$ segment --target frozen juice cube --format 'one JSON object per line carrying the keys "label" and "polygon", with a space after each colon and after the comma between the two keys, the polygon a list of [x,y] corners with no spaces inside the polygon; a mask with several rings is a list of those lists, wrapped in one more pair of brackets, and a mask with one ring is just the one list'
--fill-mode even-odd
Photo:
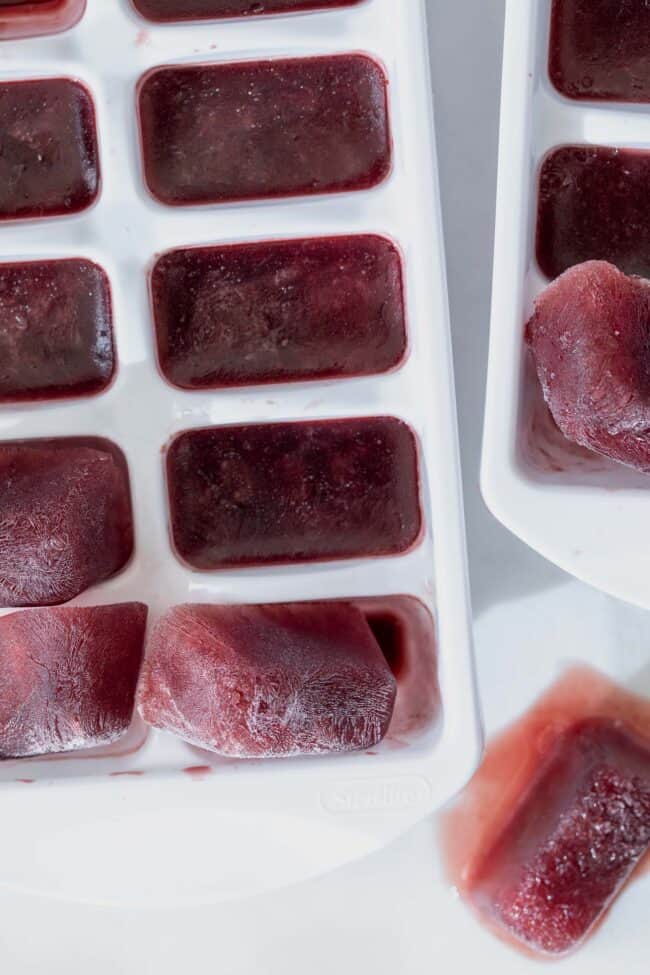
{"label": "frozen juice cube", "polygon": [[561,735],[542,762],[538,775],[483,861],[472,883],[472,901],[487,918],[533,950],[560,955],[577,946],[602,916],[650,846],[650,744],[636,739],[615,722],[594,719],[582,722]]}
{"label": "frozen juice cube", "polygon": [[96,393],[109,385],[114,369],[114,355],[110,290],[108,280],[102,268],[86,260],[71,259],[22,263],[0,264],[0,400],[9,401],[65,397]]}
{"label": "frozen juice cube", "polygon": [[157,334],[159,362],[164,375],[173,384],[188,389],[338,377],[382,372],[396,365],[404,355],[406,346],[401,261],[396,247],[378,235],[269,242],[179,250],[168,253],[158,260],[152,275],[153,308]]}
{"label": "frozen juice cube", "polygon": [[233,566],[387,555],[405,551],[417,540],[421,522],[418,492],[417,452],[413,434],[405,424],[391,417],[221,427],[186,432],[175,439],[168,450],[167,467],[173,540],[178,554],[194,568],[204,570]]}
{"label": "frozen juice cube", "polygon": [[35,440],[0,444],[0,606],[49,605],[66,601],[120,570],[131,556],[133,535],[128,475],[122,455],[108,440]]}
{"label": "frozen juice cube", "polygon": [[65,78],[50,78],[38,80],[2,82],[0,86],[0,219],[33,218],[75,213],[87,208],[97,197],[99,186],[99,159],[93,102],[87,89],[79,83]]}
{"label": "frozen juice cube", "polygon": [[387,108],[386,77],[378,64],[364,54],[345,55],[266,61],[160,67],[146,74],[139,88],[139,108],[145,176],[150,192],[164,204],[194,204],[365,189],[380,182],[390,169],[391,149]]}
{"label": "frozen juice cube", "polygon": [[121,737],[130,725],[133,715],[136,686],[142,659],[147,607],[138,603],[83,608],[48,608],[14,613],[0,619],[0,758],[18,758],[59,752],[111,743]]}
{"label": "frozen juice cube", "polygon": [[251,15],[260,15],[344,7],[357,4],[361,0],[261,0],[257,2],[253,0],[133,0],[135,8],[145,17],[156,22],[169,22],[196,19],[213,19]]}
{"label": "frozen juice cube", "polygon": [[558,427],[568,439],[636,469],[650,472],[650,283],[640,278],[626,276],[610,264],[603,262],[588,262],[568,270],[545,290],[537,300],[534,314],[527,325],[527,335],[546,402]]}
{"label": "frozen juice cube", "polygon": [[0,40],[15,39],[19,37],[35,36],[56,33],[73,27],[80,19],[86,7],[86,0],[0,0]]}
{"label": "frozen juice cube", "polygon": [[385,735],[392,713],[396,691],[395,679],[361,611],[346,603],[307,603],[269,606],[227,606],[189,605],[176,607],[159,622],[151,637],[138,693],[140,712],[147,723],[174,733],[192,743],[226,756],[241,758],[272,757],[347,751],[372,747]]}
{"label": "frozen juice cube", "polygon": [[552,82],[561,93],[570,98],[613,101],[650,102],[650,5],[644,0],[554,0],[551,17],[549,72]]}
{"label": "frozen juice cube", "polygon": [[590,260],[607,260],[626,273],[650,276],[650,152],[602,147],[566,146],[553,151],[543,163],[540,180],[537,233],[537,260],[542,271],[550,278],[554,278],[573,265]]}

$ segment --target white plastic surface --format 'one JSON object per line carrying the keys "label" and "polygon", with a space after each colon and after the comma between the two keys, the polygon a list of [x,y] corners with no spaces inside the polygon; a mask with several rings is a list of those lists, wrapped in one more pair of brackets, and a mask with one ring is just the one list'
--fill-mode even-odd
{"label": "white plastic surface", "polygon": [[551,148],[566,144],[650,147],[650,114],[644,106],[579,102],[564,98],[551,86],[547,68],[551,0],[508,0],[506,18],[491,336],[482,477],[483,495],[494,514],[527,543],[567,571],[613,595],[650,608],[650,481],[647,476],[583,450],[572,448],[549,422],[536,378],[524,349],[523,330],[537,294],[547,284],[536,265],[534,251],[538,174],[541,161]]}
{"label": "white plastic surface", "polygon": [[[15,42],[0,47],[0,78],[13,79],[67,75],[85,81],[96,102],[103,178],[100,200],[90,211],[75,217],[3,225],[0,236],[0,260],[86,255],[106,268],[112,283],[119,373],[109,392],[96,398],[0,411],[0,439],[102,434],[117,442],[128,459],[134,503],[136,552],[127,570],[74,601],[86,605],[136,599],[149,603],[152,621],[166,607],[184,601],[251,602],[406,594],[420,598],[435,615],[443,716],[425,735],[399,745],[389,739],[375,754],[267,763],[221,762],[171,736],[134,727],[126,740],[101,753],[5,763],[1,767],[3,826],[0,836],[0,883],[60,896],[125,904],[197,902],[253,892],[306,877],[378,847],[441,804],[465,782],[479,758],[480,730],[475,700],[453,383],[431,107],[424,2],[376,0],[351,8],[308,15],[170,27],[144,24],[126,0],[89,0],[87,13],[76,29],[52,38]],[[383,377],[203,393],[183,393],[166,385],[156,370],[146,276],[154,254],[179,245],[355,232],[382,232],[397,240],[405,256],[410,355],[402,369]],[[178,563],[169,545],[161,450],[177,431],[215,424],[380,414],[400,415],[420,437],[426,532],[422,543],[404,557],[307,566],[197,574]],[[141,73],[158,64],[330,53],[360,49],[377,57],[387,70],[395,153],[394,171],[381,187],[365,193],[247,205],[168,209],[152,201],[141,183],[134,90]],[[186,774],[187,767],[208,765],[208,774]]]}

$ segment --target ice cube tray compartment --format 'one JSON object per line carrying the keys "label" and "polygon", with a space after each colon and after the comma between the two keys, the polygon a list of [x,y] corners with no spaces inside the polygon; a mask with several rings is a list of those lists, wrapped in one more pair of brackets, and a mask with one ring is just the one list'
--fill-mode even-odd
{"label": "ice cube tray compartment", "polygon": [[[317,870],[385,842],[455,792],[471,774],[480,753],[480,723],[476,708],[450,341],[428,72],[424,1],[412,0],[395,14],[394,0],[377,0],[298,15],[155,27],[138,16],[129,0],[108,3],[92,0],[77,28],[45,40],[26,40],[4,47],[0,80],[71,76],[86,85],[95,100],[103,186],[95,206],[79,215],[4,224],[0,262],[76,257],[93,261],[106,271],[111,287],[117,372],[107,391],[93,397],[17,406],[6,403],[0,410],[0,440],[104,435],[122,449],[129,467],[135,532],[134,555],[123,571],[75,599],[72,605],[90,606],[137,600],[149,605],[149,626],[170,606],[190,602],[259,603],[347,598],[380,600],[401,595],[419,600],[434,620],[440,707],[430,708],[424,721],[409,724],[406,703],[418,681],[409,667],[399,678],[396,712],[402,733],[368,754],[264,763],[223,762],[167,734],[144,730],[137,719],[129,737],[104,750],[0,764],[8,817],[31,818],[35,788],[47,784],[47,794],[65,818],[66,796],[84,796],[76,815],[86,820],[89,843],[94,821],[118,808],[139,841],[135,860],[148,860],[147,877],[134,868],[129,897],[176,895],[159,871],[145,822],[153,809],[186,809],[188,830],[201,818],[200,809],[242,809],[254,794],[256,812],[280,809],[316,830],[334,831],[337,839],[313,861]],[[424,529],[420,541],[401,556],[197,573],[181,563],[172,550],[164,474],[165,448],[181,432],[205,427],[370,416],[394,416],[412,428],[418,444]],[[167,383],[158,369],[149,280],[156,258],[174,248],[338,236],[377,234],[393,241],[403,258],[408,350],[402,365],[383,375],[211,390],[180,390]],[[393,169],[381,185],[364,191],[286,200],[168,208],[150,197],[143,180],[135,94],[141,76],[156,66],[363,52],[378,61],[386,71],[393,145]],[[61,874],[38,878],[38,865],[31,862],[36,884],[75,896],[78,887],[110,897],[111,879],[100,882],[76,859],[76,881]],[[2,878],[24,875],[17,852],[5,851]],[[437,702],[429,633],[424,642],[432,701]],[[217,871],[207,884],[211,891],[235,882]],[[182,771],[195,765],[219,771],[199,778]],[[19,779],[34,779],[31,793]]]}
{"label": "ice cube tray compartment", "polygon": [[611,594],[643,606],[650,606],[650,537],[646,528],[650,486],[648,477],[566,441],[551,419],[524,343],[524,325],[532,311],[534,298],[549,283],[538,266],[535,251],[539,172],[550,152],[564,145],[576,145],[650,149],[650,105],[572,100],[560,94],[550,81],[548,63],[552,0],[507,0],[495,254],[489,366],[481,486],[490,509],[510,530],[563,569]]}

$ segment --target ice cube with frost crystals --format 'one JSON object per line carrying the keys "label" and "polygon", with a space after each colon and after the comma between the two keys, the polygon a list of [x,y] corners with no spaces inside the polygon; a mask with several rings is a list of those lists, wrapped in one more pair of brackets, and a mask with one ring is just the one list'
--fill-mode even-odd
{"label": "ice cube with frost crystals", "polygon": [[48,605],[65,602],[91,586],[111,576],[124,566],[132,551],[133,536],[128,475],[116,449],[107,441],[57,440],[35,440],[0,444],[0,605],[7,607]]}
{"label": "ice cube with frost crystals", "polygon": [[538,953],[560,955],[578,946],[606,911],[650,846],[650,741],[642,741],[612,720],[588,719],[562,733],[541,763],[538,775],[480,865],[471,885],[471,898],[480,911],[504,931]]}
{"label": "ice cube with frost crystals", "polygon": [[545,289],[537,300],[534,314],[527,324],[526,333],[546,401],[557,425],[567,438],[583,446],[641,471],[650,472],[650,282],[640,278],[627,276],[606,262],[592,261],[571,268]]}
{"label": "ice cube with frost crystals", "polygon": [[0,757],[6,759],[62,752],[110,743],[122,736],[131,723],[138,675],[142,658],[147,607],[138,603],[81,608],[48,608],[14,613],[0,618]]}
{"label": "ice cube with frost crystals", "polygon": [[309,603],[259,606],[184,605],[173,608],[157,625],[150,640],[138,692],[139,708],[146,723],[174,733],[194,744],[233,758],[260,758],[350,751],[372,747],[384,737],[392,714],[396,691],[396,682],[362,612],[346,603]]}

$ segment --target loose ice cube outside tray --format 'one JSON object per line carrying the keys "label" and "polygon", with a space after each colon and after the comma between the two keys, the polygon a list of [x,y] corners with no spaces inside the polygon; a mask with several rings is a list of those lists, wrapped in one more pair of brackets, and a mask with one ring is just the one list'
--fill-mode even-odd
{"label": "loose ice cube outside tray", "polygon": [[539,174],[543,163],[559,146],[576,145],[650,149],[650,104],[568,99],[554,87],[548,74],[552,0],[507,0],[498,191],[488,387],[482,469],[482,489],[492,513],[528,544],[573,575],[627,601],[650,607],[650,537],[647,530],[650,482],[647,476],[569,443],[558,431],[548,413],[524,341],[524,326],[532,311],[534,298],[549,283],[537,264],[535,249]]}
{"label": "loose ice cube outside tray", "polygon": [[[117,371],[109,390],[94,397],[1,408],[1,440],[103,435],[123,449],[130,471],[135,536],[134,556],[122,572],[74,600],[74,605],[106,604],[137,599],[149,605],[151,624],[169,607],[186,602],[254,603],[409,595],[421,601],[434,618],[441,710],[425,729],[411,734],[398,689],[399,740],[388,740],[373,753],[267,763],[225,762],[168,735],[147,731],[138,719],[125,739],[106,749],[0,765],[7,821],[19,824],[21,837],[34,832],[43,809],[33,790],[47,783],[50,838],[72,828],[76,839],[38,851],[21,842],[3,848],[0,879],[76,896],[120,900],[198,899],[267,886],[313,873],[378,846],[441,803],[464,783],[478,760],[481,736],[475,702],[451,356],[428,75],[424,2],[408,3],[394,16],[393,0],[372,0],[318,13],[159,27],[145,23],[126,0],[118,4],[92,3],[77,28],[47,41],[25,40],[4,48],[3,80],[72,76],[87,86],[95,101],[102,170],[102,189],[95,205],[78,216],[4,224],[2,262],[83,256],[105,269],[111,282]],[[180,391],[167,383],[158,371],[148,281],[156,256],[175,248],[236,242],[346,235],[373,232],[394,240],[403,256],[409,350],[403,365],[386,374],[340,380],[201,391]],[[173,437],[186,430],[240,423],[264,423],[391,415],[409,424],[418,439],[424,531],[420,542],[402,556],[202,573],[193,572],[176,558],[170,543],[163,452]],[[135,103],[137,82],[157,65],[335,54],[348,51],[369,54],[386,70],[394,154],[391,174],[376,189],[290,200],[168,208],[152,200],[143,182]],[[240,823],[253,814],[276,826],[246,833],[265,866],[252,877],[235,867],[239,836],[227,829],[221,841],[214,838],[214,816],[232,817]],[[183,843],[161,864],[154,844],[170,831],[182,831]],[[110,835],[130,860],[128,892],[111,852]],[[207,835],[214,866],[205,875]],[[282,832],[292,823],[291,856]],[[182,770],[206,767],[200,780]],[[69,866],[69,844],[75,845],[74,869]],[[83,858],[84,841],[93,857]]]}

